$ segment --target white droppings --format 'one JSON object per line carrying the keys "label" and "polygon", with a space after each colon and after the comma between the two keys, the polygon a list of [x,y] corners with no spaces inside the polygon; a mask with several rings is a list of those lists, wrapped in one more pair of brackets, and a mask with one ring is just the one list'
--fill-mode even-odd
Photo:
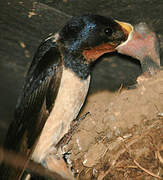
{"label": "white droppings", "polygon": [[158,116],[163,117],[163,112],[159,113],[158,112]]}
{"label": "white droppings", "polygon": [[143,95],[146,90],[146,89],[142,84],[141,93],[139,94]]}
{"label": "white droppings", "polygon": [[76,138],[76,142],[80,151],[82,150],[82,149],[79,142],[79,138]]}
{"label": "white droppings", "polygon": [[115,135],[118,136],[120,135],[120,129],[115,126],[113,127]]}
{"label": "white droppings", "polygon": [[115,121],[116,120],[114,115],[112,113],[109,118],[111,121]]}
{"label": "white droppings", "polygon": [[83,162],[83,166],[84,165],[87,163],[87,159],[86,158]]}
{"label": "white droppings", "polygon": [[71,154],[66,154],[65,157],[67,161],[68,164],[71,165],[72,168],[72,160],[70,158]]}
{"label": "white droppings", "polygon": [[127,134],[123,136],[124,139],[128,138],[132,136],[132,134]]}
{"label": "white droppings", "polygon": [[94,167],[93,170],[93,175],[95,176],[98,172]]}

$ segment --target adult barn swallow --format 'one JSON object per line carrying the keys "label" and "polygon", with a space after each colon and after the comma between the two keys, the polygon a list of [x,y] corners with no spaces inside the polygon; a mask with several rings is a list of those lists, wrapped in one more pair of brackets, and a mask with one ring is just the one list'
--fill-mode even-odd
{"label": "adult barn swallow", "polygon": [[[105,53],[113,52],[117,46],[126,41],[131,30],[131,25],[117,21],[111,18],[105,17],[98,15],[84,15],[77,17],[73,17],[59,32],[44,40],[38,48],[30,67],[26,76],[24,85],[20,96],[18,100],[15,112],[15,118],[9,127],[4,146],[4,148],[21,154],[26,157],[23,165],[25,170],[25,168],[30,158],[31,158],[35,161],[43,164],[53,148],[68,131],[71,121],[76,118],[85,100],[89,86],[90,80],[91,67],[92,63]],[[18,179],[22,176],[23,170],[15,167],[14,169],[2,163],[0,173],[1,180]]]}

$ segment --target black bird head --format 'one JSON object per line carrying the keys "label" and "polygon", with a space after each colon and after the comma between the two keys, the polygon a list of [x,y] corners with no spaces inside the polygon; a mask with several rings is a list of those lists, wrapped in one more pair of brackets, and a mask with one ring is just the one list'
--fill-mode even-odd
{"label": "black bird head", "polygon": [[85,79],[90,73],[90,67],[91,63],[97,59],[105,53],[116,51],[115,48],[123,42],[127,40],[129,34],[132,28],[130,24],[117,21],[111,18],[105,17],[98,15],[82,15],[84,16],[73,17],[61,30],[57,39],[57,44],[59,45],[62,56],[64,59],[64,63],[65,67],[72,69],[80,78]]}
{"label": "black bird head", "polygon": [[99,57],[105,53],[115,51],[115,48],[123,42],[127,40],[129,32],[131,31],[131,27],[129,24],[116,21],[111,18],[105,17],[98,15],[82,15],[84,16],[80,16],[72,18],[63,28],[60,32],[60,41],[68,53],[76,55],[82,54],[84,57],[88,62],[96,60]]}

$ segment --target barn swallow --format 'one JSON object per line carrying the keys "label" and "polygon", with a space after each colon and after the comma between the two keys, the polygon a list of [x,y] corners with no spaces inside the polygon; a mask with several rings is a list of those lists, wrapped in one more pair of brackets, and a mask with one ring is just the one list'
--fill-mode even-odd
{"label": "barn swallow", "polygon": [[141,66],[143,75],[141,75],[147,78],[157,73],[160,69],[160,54],[159,50],[160,50],[158,37],[157,37],[156,33],[151,30],[146,23],[142,22],[138,24],[132,27],[133,28],[130,33],[128,37],[127,41],[126,41],[118,46],[116,48],[119,53],[127,55],[136,59],[140,61]]}
{"label": "barn swallow", "polygon": [[130,24],[117,21],[111,18],[105,17],[98,15],[82,15],[84,16],[73,17],[59,32],[54,34],[43,41],[39,46],[26,76],[24,85],[16,107],[14,120],[9,127],[4,146],[8,150],[17,152],[25,156],[24,165],[23,163],[24,169],[13,168],[2,165],[0,175],[2,180],[15,180],[20,178],[29,160],[30,159],[43,164],[53,148],[69,130],[70,124],[77,116],[85,100],[89,88],[91,68],[94,61],[95,61],[105,53],[116,51],[116,47],[127,40],[129,34],[132,28]]}

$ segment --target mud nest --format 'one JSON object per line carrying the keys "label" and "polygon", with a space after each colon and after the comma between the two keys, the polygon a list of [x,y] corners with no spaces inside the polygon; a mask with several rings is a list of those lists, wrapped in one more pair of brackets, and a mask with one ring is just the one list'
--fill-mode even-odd
{"label": "mud nest", "polygon": [[139,82],[134,89],[126,89],[120,88],[116,93],[112,94],[106,91],[100,92],[93,95],[88,98],[87,103],[80,117],[87,113],[87,116],[81,121],[79,126],[73,135],[66,148],[67,154],[71,168],[74,172],[77,179],[89,180],[93,179],[102,180],[116,180],[125,179],[144,180],[163,179],[163,71],[162,71],[153,77]]}

